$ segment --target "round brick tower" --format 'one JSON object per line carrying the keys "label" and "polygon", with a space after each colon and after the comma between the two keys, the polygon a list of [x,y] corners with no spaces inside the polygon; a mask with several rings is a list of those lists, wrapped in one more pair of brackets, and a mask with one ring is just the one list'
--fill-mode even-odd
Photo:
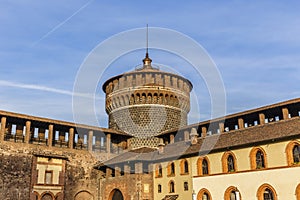
{"label": "round brick tower", "polygon": [[143,60],[143,66],[133,71],[113,77],[106,81],[103,85],[103,90],[106,94],[106,111],[109,116],[109,128],[123,131],[139,139],[142,144],[142,140],[148,139],[159,134],[163,131],[187,125],[187,115],[190,109],[190,92],[192,88],[191,82],[183,77],[175,74],[161,71],[151,65],[152,60],[149,57],[147,52],[146,56]]}

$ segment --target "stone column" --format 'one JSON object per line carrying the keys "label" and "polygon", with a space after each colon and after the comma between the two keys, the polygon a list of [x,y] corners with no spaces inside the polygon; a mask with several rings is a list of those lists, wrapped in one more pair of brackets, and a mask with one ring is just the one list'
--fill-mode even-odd
{"label": "stone column", "polygon": [[184,131],[184,141],[189,141],[190,137],[189,139],[189,131]]}
{"label": "stone column", "polygon": [[111,153],[111,134],[107,134],[106,137],[106,149],[107,153]]}
{"label": "stone column", "polygon": [[219,129],[220,133],[224,133],[224,123],[219,123]]}
{"label": "stone column", "polygon": [[174,134],[170,134],[170,144],[173,144],[174,142]]}
{"label": "stone column", "polygon": [[74,143],[74,128],[70,128],[69,131],[68,145],[68,149],[69,148],[73,149]]}
{"label": "stone column", "polygon": [[201,127],[201,137],[206,137],[207,135],[207,128],[205,127]]}
{"label": "stone column", "polygon": [[124,165],[124,175],[130,174],[131,168],[129,165],[125,164]]}
{"label": "stone column", "polygon": [[106,178],[112,177],[112,169],[108,167],[106,169]]}
{"label": "stone column", "polygon": [[31,131],[30,133],[31,127],[31,121],[26,121],[26,125],[24,126],[26,126],[25,133],[25,143],[29,144],[28,143],[30,142],[31,136]]}
{"label": "stone column", "polygon": [[121,176],[121,168],[117,166],[115,168],[115,177],[117,177]]}
{"label": "stone column", "polygon": [[289,118],[289,110],[286,108],[282,108],[283,118],[285,120]]}
{"label": "stone column", "polygon": [[259,120],[261,125],[264,124],[265,124],[265,115],[262,113],[260,113],[259,116]]}
{"label": "stone column", "polygon": [[93,132],[91,129],[88,133],[88,151],[92,151],[93,149]]}
{"label": "stone column", "polygon": [[5,134],[6,122],[6,117],[2,117],[1,120],[1,124],[0,137],[0,141],[4,141]]}
{"label": "stone column", "polygon": [[50,147],[52,147],[53,141],[53,126],[51,123],[48,128],[48,144],[46,144]]}
{"label": "stone column", "polygon": [[143,171],[143,163],[141,162],[137,163],[135,163],[135,174],[141,174]]}
{"label": "stone column", "polygon": [[242,118],[238,118],[238,128],[240,129],[244,128],[244,120]]}

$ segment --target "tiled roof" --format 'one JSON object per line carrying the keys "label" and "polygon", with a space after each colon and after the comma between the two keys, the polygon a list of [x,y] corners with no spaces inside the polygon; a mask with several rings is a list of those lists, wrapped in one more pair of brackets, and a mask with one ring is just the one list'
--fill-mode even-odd
{"label": "tiled roof", "polygon": [[290,119],[251,127],[234,131],[199,138],[197,144],[191,145],[190,141],[183,141],[169,144],[164,147],[164,152],[160,154],[157,150],[145,147],[124,153],[114,158],[103,163],[101,166],[106,165],[113,165],[119,163],[124,163],[134,161],[156,162],[172,160],[182,157],[186,157],[205,154],[209,152],[215,152],[244,147],[258,145],[266,143],[271,143],[282,140],[287,140],[300,137],[300,117],[296,117]]}

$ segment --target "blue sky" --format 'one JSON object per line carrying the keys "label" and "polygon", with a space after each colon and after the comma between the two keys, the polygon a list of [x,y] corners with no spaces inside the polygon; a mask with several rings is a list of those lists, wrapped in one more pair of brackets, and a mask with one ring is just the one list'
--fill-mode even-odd
{"label": "blue sky", "polygon": [[[226,94],[227,113],[233,113],[294,98],[300,97],[300,11],[300,3],[296,1],[283,2],[275,1],[253,1],[249,2],[233,1],[105,1],[89,1],[85,0],[71,1],[13,1],[5,0],[0,2],[0,109],[27,114],[64,120],[73,121],[72,106],[72,96],[73,86],[79,69],[85,58],[97,45],[115,34],[131,29],[144,27],[147,23],[151,26],[172,29],[187,35],[203,46],[218,68],[224,83]],[[190,65],[179,58],[164,52],[150,49],[150,54],[153,61],[172,67],[194,83],[195,93],[199,96],[200,120],[197,115],[198,109],[192,108],[190,119],[190,123],[209,118],[210,108],[209,94],[201,78],[184,69]],[[140,63],[144,56],[144,50],[139,50],[123,56],[113,62],[104,78],[122,73],[133,68]],[[95,104],[101,126],[107,126],[106,116],[102,99],[104,95],[100,89],[96,91],[100,98]],[[148,41],[151,45],[151,31]],[[99,80],[100,87],[104,80]]]}

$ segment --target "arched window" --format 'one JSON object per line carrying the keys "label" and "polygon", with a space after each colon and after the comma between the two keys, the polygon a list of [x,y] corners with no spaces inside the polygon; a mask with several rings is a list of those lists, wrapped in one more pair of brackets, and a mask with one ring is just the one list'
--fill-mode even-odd
{"label": "arched window", "polygon": [[224,200],[239,200],[237,199],[241,200],[241,196],[240,193],[236,187],[232,186],[228,188],[227,188],[224,195]]}
{"label": "arched window", "polygon": [[212,200],[211,195],[207,189],[204,188],[200,190],[197,195],[197,200]]}
{"label": "arched window", "polygon": [[268,184],[263,184],[263,185],[259,187],[257,194],[258,200],[277,200],[277,195],[273,187]]}
{"label": "arched window", "polygon": [[293,162],[295,163],[299,163],[300,161],[300,149],[299,145],[295,145],[293,149]]}
{"label": "arched window", "polygon": [[42,194],[42,196],[41,200],[54,200],[54,196],[51,192],[47,192],[47,193]]}
{"label": "arched window", "polygon": [[265,168],[267,167],[267,163],[266,154],[264,150],[262,149],[264,148],[256,147],[252,149],[250,153],[250,159],[251,169],[260,169]]}
{"label": "arched window", "polygon": [[227,159],[228,172],[234,172],[235,170],[234,163],[234,159],[232,155],[229,155]]}
{"label": "arched window", "polygon": [[225,152],[222,157],[222,162],[223,172],[225,173],[238,171],[237,170],[236,158],[235,155],[231,152]]}
{"label": "arched window", "polygon": [[181,174],[188,174],[189,172],[189,168],[188,161],[184,159],[185,160],[182,160],[180,164],[181,170]]}
{"label": "arched window", "polygon": [[159,183],[158,188],[158,193],[161,193],[162,191],[162,187]]}
{"label": "arched window", "polygon": [[256,169],[258,169],[265,168],[264,155],[262,151],[260,150],[259,149],[256,153]]}
{"label": "arched window", "polygon": [[175,166],[174,162],[170,162],[172,163],[169,163],[168,168],[168,176],[174,176],[175,174]]}
{"label": "arched window", "polygon": [[287,146],[285,152],[286,150],[287,162],[287,163],[289,166],[297,164],[300,164],[300,158],[299,154],[300,150],[300,143],[296,140],[289,142]]}
{"label": "arched window", "polygon": [[173,181],[170,181],[169,186],[169,193],[174,193],[175,191],[175,185]]}
{"label": "arched window", "polygon": [[163,165],[160,164],[156,165],[156,177],[162,177],[162,166]]}
{"label": "arched window", "polygon": [[198,174],[199,176],[204,175],[208,175],[209,173],[209,161],[207,157],[200,157],[197,162]]}

